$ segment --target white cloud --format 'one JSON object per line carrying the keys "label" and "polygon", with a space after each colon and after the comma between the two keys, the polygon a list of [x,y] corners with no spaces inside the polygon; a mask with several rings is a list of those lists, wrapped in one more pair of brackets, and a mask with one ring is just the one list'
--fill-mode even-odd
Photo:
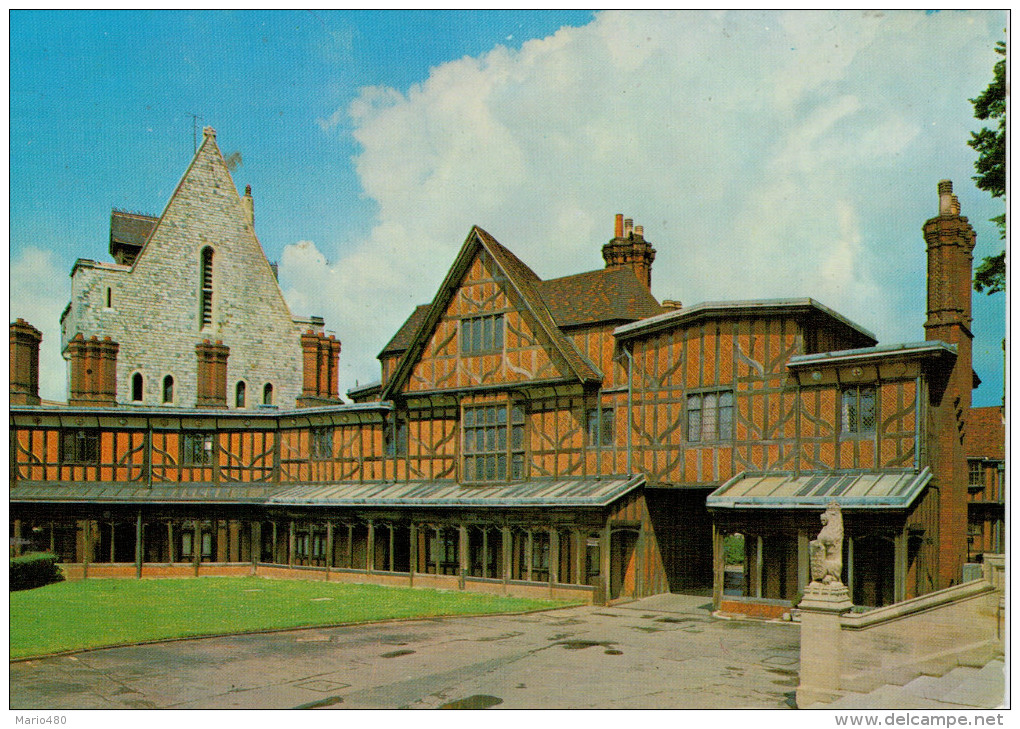
{"label": "white cloud", "polygon": [[972,222],[984,221],[985,198],[969,188],[973,157],[965,143],[973,123],[968,99],[986,86],[1004,19],[1002,13],[716,12],[606,12],[583,28],[564,28],[551,37],[443,64],[410,90],[371,87],[323,125],[336,125],[348,112],[361,150],[355,161],[364,191],[378,206],[378,222],[357,246],[340,250],[332,241],[300,242],[284,250],[280,276],[294,309],[324,314],[344,342],[345,387],[378,377],[377,353],[416,304],[430,301],[472,224],[480,224],[545,278],[597,268],[617,211],[636,219],[659,250],[653,273],[653,293],[690,304],[708,299],[813,296],[858,321],[886,341],[922,339],[924,261],[919,226],[935,211],[936,180],[952,176]]}
{"label": "white cloud", "polygon": [[60,316],[70,297],[70,281],[67,271],[58,266],[54,252],[30,246],[22,250],[19,256],[11,262],[10,279],[11,319],[23,318],[41,331],[43,336],[40,348],[40,394],[44,399],[67,400],[67,378],[65,364],[60,352]]}

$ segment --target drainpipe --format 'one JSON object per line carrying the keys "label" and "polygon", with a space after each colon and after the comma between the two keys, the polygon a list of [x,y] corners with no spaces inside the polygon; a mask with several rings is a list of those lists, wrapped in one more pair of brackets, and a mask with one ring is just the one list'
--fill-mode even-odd
{"label": "drainpipe", "polygon": [[628,411],[627,420],[626,456],[627,476],[632,475],[632,435],[633,413],[633,356],[625,346],[622,350],[628,360],[628,372],[627,376],[628,382],[627,399]]}

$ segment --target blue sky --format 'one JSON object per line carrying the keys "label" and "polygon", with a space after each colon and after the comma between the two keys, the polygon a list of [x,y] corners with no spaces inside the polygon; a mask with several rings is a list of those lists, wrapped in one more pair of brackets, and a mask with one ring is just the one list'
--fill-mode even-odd
{"label": "blue sky", "polygon": [[[965,144],[976,123],[968,100],[986,87],[1007,20],[1004,12],[728,12],[316,12],[12,12],[10,150],[11,312],[44,329],[43,394],[65,398],[57,318],[69,298],[69,271],[76,257],[106,260],[110,208],[160,213],[192,156],[192,113],[217,129],[221,150],[243,156],[234,182],[254,187],[257,232],[269,258],[280,263],[280,282],[295,314],[321,314],[343,342],[341,389],[379,378],[375,355],[417,303],[429,302],[472,224],[480,224],[546,278],[597,268],[617,211],[635,218],[657,248],[652,293],[693,304],[703,300],[813,296],[877,333],[883,343],[924,339],[924,249],[919,226],[937,211],[936,182],[948,176],[978,233],[977,260],[1002,246],[988,220],[1000,208],[972,183],[974,152]],[[974,403],[995,404],[1001,399],[1005,296],[974,295],[975,366],[983,382]]]}

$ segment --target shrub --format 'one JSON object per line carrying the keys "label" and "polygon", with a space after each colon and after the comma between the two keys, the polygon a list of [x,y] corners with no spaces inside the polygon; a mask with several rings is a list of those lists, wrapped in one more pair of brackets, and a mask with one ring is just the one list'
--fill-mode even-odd
{"label": "shrub", "polygon": [[56,564],[57,556],[50,553],[30,553],[10,559],[10,591],[29,589],[64,580],[64,578]]}
{"label": "shrub", "polygon": [[732,534],[724,536],[724,544],[725,564],[732,565],[743,564],[745,559],[744,538],[742,534]]}

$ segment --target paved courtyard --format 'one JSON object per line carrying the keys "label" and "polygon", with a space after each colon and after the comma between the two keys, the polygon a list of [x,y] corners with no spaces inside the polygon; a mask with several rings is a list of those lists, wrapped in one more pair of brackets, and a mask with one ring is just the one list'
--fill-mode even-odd
{"label": "paved courtyard", "polygon": [[10,665],[10,709],[222,708],[376,708],[607,708],[792,708],[798,668],[799,630],[794,624],[712,619],[706,597],[662,595],[614,607],[578,607],[528,615],[437,619],[195,640],[101,650]]}

